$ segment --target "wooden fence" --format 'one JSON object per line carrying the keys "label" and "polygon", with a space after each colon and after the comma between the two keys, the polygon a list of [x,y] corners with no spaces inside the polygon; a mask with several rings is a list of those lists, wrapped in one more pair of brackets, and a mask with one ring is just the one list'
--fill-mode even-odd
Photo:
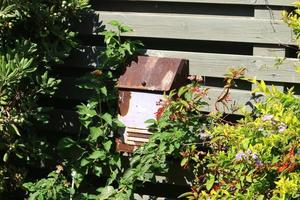
{"label": "wooden fence", "polygon": [[[88,69],[98,64],[97,56],[104,39],[96,33],[97,26],[105,24],[111,20],[118,20],[133,28],[135,32],[124,35],[128,38],[140,39],[146,45],[146,54],[157,56],[189,59],[190,67],[190,74],[197,74],[203,76],[205,85],[210,86],[209,96],[213,102],[222,90],[224,75],[230,67],[247,67],[246,76],[255,76],[259,80],[265,80],[269,85],[273,84],[282,90],[286,90],[294,84],[296,93],[300,93],[299,87],[300,77],[295,71],[294,64],[297,60],[296,55],[297,48],[290,28],[281,21],[281,10],[291,10],[291,5],[294,0],[93,0],[92,4],[96,14],[80,26],[80,38],[85,45],[79,51],[74,53],[65,65],[55,67],[53,72],[64,81],[54,99],[44,101],[45,104],[56,106],[51,115],[51,121],[46,132],[50,134],[73,134],[79,131],[79,127],[75,110],[75,106],[86,99],[89,94],[81,91],[75,86],[78,82],[77,78],[84,74]],[[155,196],[169,197],[175,199],[178,194],[186,189],[182,180],[178,181],[170,180],[164,176],[161,181],[166,180],[167,184],[150,184],[138,190],[140,194],[151,194]],[[243,81],[238,81],[238,87],[231,92],[233,100],[232,104],[246,105],[252,97],[250,90],[254,87],[250,83]],[[283,61],[282,65],[277,65],[278,61]],[[211,110],[208,106],[205,110]]]}

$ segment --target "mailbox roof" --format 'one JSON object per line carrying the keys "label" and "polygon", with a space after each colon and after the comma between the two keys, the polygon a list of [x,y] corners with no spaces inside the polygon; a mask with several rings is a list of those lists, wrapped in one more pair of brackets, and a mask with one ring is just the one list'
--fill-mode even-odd
{"label": "mailbox roof", "polygon": [[180,85],[180,83],[175,83],[181,81],[185,79],[188,74],[188,64],[187,60],[172,58],[155,57],[147,56],[139,56],[131,62],[126,68],[125,73],[121,75],[118,81],[118,88],[135,89],[155,91],[167,91],[171,90],[173,85]]}

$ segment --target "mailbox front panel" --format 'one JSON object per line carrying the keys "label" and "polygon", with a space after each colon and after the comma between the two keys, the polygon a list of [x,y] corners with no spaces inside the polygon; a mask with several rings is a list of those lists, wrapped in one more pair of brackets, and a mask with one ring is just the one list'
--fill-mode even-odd
{"label": "mailbox front panel", "polygon": [[119,120],[124,123],[126,127],[128,127],[140,129],[146,129],[147,125],[144,123],[146,120],[155,118],[155,114],[157,111],[159,107],[157,104],[162,98],[162,94],[156,94],[144,92],[128,91],[119,91],[119,105],[120,111]]}

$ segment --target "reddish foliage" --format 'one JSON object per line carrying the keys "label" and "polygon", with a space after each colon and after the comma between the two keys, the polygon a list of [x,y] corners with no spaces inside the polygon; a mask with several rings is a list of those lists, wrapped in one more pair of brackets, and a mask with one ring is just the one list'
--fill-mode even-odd
{"label": "reddish foliage", "polygon": [[156,118],[158,121],[161,117],[165,109],[164,107],[160,107],[156,113],[155,112]]}
{"label": "reddish foliage", "polygon": [[213,186],[213,190],[218,191],[220,188],[220,184],[216,184]]}
{"label": "reddish foliage", "polygon": [[282,172],[289,167],[289,163],[284,163],[282,166],[278,167],[277,171],[280,173]]}

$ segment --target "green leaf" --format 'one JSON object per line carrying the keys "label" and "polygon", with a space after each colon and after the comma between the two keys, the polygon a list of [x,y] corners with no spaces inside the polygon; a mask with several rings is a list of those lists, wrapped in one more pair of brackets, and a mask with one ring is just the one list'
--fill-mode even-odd
{"label": "green leaf", "polygon": [[259,195],[257,198],[257,200],[264,200],[265,199],[264,195]]}
{"label": "green leaf", "polygon": [[252,176],[251,175],[247,175],[246,177],[246,181],[250,183],[252,182]]}
{"label": "green leaf", "polygon": [[103,144],[104,148],[108,153],[112,145],[112,141],[110,140],[108,141]]}
{"label": "green leaf", "polygon": [[105,95],[106,97],[107,95],[107,88],[104,86],[100,88],[101,93]]}
{"label": "green leaf", "polygon": [[188,89],[187,87],[181,87],[178,91],[178,97],[181,97],[183,93],[184,94]]}
{"label": "green leaf", "polygon": [[75,186],[78,188],[83,180],[85,176],[83,175],[86,173],[82,173],[73,169],[72,172],[72,176],[74,180]]}
{"label": "green leaf", "polygon": [[124,180],[129,179],[130,181],[131,177],[132,177],[136,174],[139,174],[139,171],[141,171],[140,167],[138,170],[137,168],[134,170],[130,168],[128,169],[124,172],[123,178]]}
{"label": "green leaf", "polygon": [[3,157],[3,161],[6,162],[8,161],[9,156],[10,155],[6,152]]}
{"label": "green leaf", "polygon": [[95,166],[94,165],[94,170],[93,170],[96,176],[100,177],[101,176],[103,171],[102,168],[103,167]]}
{"label": "green leaf", "polygon": [[116,27],[121,26],[121,23],[120,22],[116,20],[113,20],[107,23],[109,24]]}
{"label": "green leaf", "polygon": [[108,182],[109,186],[110,185],[112,184],[115,179],[116,181],[116,179],[118,175],[118,170],[115,170],[110,172],[110,177],[107,182]]}
{"label": "green leaf", "polygon": [[90,130],[90,136],[91,140],[95,141],[96,140],[101,136],[103,136],[103,131],[98,127],[91,127]]}
{"label": "green leaf", "polygon": [[15,153],[15,154],[18,158],[23,159],[24,157],[24,156],[18,153]]}
{"label": "green leaf", "polygon": [[124,43],[122,46],[123,49],[124,47],[125,51],[126,49],[130,56],[131,55],[133,54],[131,50],[131,44],[129,43]]}
{"label": "green leaf", "polygon": [[207,190],[209,190],[213,187],[215,180],[215,176],[211,174],[210,173],[208,180],[207,180],[205,185]]}
{"label": "green leaf", "polygon": [[114,165],[118,167],[120,170],[122,167],[122,163],[121,159],[119,155],[116,154],[112,156],[112,160],[111,158],[109,162],[111,165]]}
{"label": "green leaf", "polygon": [[138,163],[141,161],[141,156],[139,155],[137,155],[133,157],[132,158],[130,161],[130,166],[133,167]]}
{"label": "green leaf", "polygon": [[187,108],[189,108],[189,104],[186,102],[188,101],[180,100],[180,103],[186,107]]}
{"label": "green leaf", "polygon": [[121,32],[121,33],[132,32],[133,30],[133,29],[127,26],[123,25],[121,26],[119,27],[121,28],[119,28]]}
{"label": "green leaf", "polygon": [[187,158],[183,158],[180,164],[181,166],[182,167],[186,165],[188,163],[189,159]]}
{"label": "green leaf", "polygon": [[250,138],[245,138],[241,143],[242,148],[245,150],[247,150],[249,146],[250,142]]}
{"label": "green leaf", "polygon": [[87,158],[95,160],[97,159],[104,160],[106,157],[106,153],[103,151],[98,150],[94,151],[91,155],[90,153],[90,156]]}
{"label": "green leaf", "polygon": [[10,124],[10,125],[13,129],[15,133],[19,136],[21,136],[21,135],[18,129],[14,124]]}
{"label": "green leaf", "polygon": [[86,159],[82,159],[80,163],[80,166],[83,167],[89,164],[90,162],[90,161]]}
{"label": "green leaf", "polygon": [[194,196],[193,192],[188,192],[184,193],[177,197],[179,198],[183,198],[194,197]]}
{"label": "green leaf", "polygon": [[76,142],[70,138],[68,137],[64,137],[66,138],[62,138],[59,142],[57,148],[60,150],[67,149],[72,147],[77,144],[76,143]]}
{"label": "green leaf", "polygon": [[113,123],[112,117],[109,113],[106,113],[100,117],[107,122],[111,127],[112,125],[112,121]]}
{"label": "green leaf", "polygon": [[181,146],[182,145],[178,142],[176,142],[173,144],[176,149],[179,149]]}
{"label": "green leaf", "polygon": [[110,186],[106,186],[106,187],[98,189],[96,190],[101,193],[100,194],[98,197],[98,199],[104,200],[109,199],[111,199],[111,197],[115,192],[115,191],[114,187]]}
{"label": "green leaf", "polygon": [[121,128],[125,128],[126,127],[121,121],[116,118],[116,119],[113,120],[113,121],[117,127]]}
{"label": "green leaf", "polygon": [[147,120],[143,123],[150,124],[156,124],[157,121],[154,119],[149,119]]}
{"label": "green leaf", "polygon": [[90,103],[86,105],[82,104],[82,105],[77,106],[78,110],[78,113],[81,115],[87,115],[89,117],[93,117],[97,115],[97,113],[95,109],[97,105],[97,103],[95,102],[91,102],[93,103]]}

